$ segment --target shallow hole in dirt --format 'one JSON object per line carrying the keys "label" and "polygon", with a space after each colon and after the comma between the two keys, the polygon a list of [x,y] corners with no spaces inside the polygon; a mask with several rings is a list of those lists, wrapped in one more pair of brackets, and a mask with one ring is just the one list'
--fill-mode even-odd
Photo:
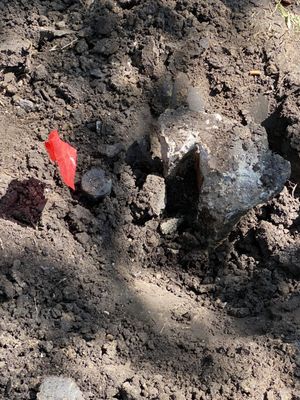
{"label": "shallow hole in dirt", "polygon": [[198,189],[197,176],[195,168],[195,159],[189,154],[180,164],[174,177],[167,179],[166,185],[167,193],[167,200],[166,213],[168,216],[183,215],[189,220],[196,217],[199,193]]}
{"label": "shallow hole in dirt", "polygon": [[35,227],[39,221],[47,201],[44,194],[45,184],[34,178],[29,178],[31,179],[20,181],[15,179],[11,181],[4,196],[0,200],[0,218],[11,220],[23,226],[30,226]]}
{"label": "shallow hole in dirt", "polygon": [[136,141],[129,147],[127,151],[125,160],[127,164],[131,167],[135,177],[137,187],[141,188],[145,182],[147,175],[151,174],[155,174],[162,175],[162,165],[161,161],[157,158],[152,158],[150,150],[150,141],[149,137],[145,137],[140,142]]}
{"label": "shallow hole in dirt", "polygon": [[133,216],[133,223],[138,226],[143,226],[154,217],[150,216],[147,210],[140,210],[136,207],[134,205],[132,206],[131,207],[131,212]]}
{"label": "shallow hole in dirt", "polygon": [[288,138],[286,132],[290,124],[288,118],[282,117],[281,114],[281,107],[278,107],[269,117],[262,122],[262,126],[265,128],[268,135],[269,144],[272,151],[279,154],[286,159],[291,163],[291,180],[295,182],[300,182],[300,162],[298,153],[292,148]]}
{"label": "shallow hole in dirt", "polygon": [[136,6],[139,3],[138,0],[119,0],[119,4],[122,9],[129,10]]}
{"label": "shallow hole in dirt", "polygon": [[11,73],[12,73],[16,76],[17,80],[18,80],[24,76],[25,72],[25,66],[24,64],[20,64],[16,66],[9,67],[2,65],[0,65],[0,69],[2,70],[4,74]]}

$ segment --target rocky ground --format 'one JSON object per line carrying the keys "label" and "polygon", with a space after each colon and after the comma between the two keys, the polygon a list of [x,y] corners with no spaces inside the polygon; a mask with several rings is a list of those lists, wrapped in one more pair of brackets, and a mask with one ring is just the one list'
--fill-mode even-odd
{"label": "rocky ground", "polygon": [[[300,177],[299,34],[295,28],[288,29],[272,0],[217,0],[212,2],[195,0],[2,0],[0,4],[0,196],[0,312],[0,397],[4,399],[31,399],[50,400],[44,379],[49,376],[71,377],[76,383],[72,399],[111,399],[212,400],[222,399],[287,400],[300,398],[300,218],[299,181]],[[186,174],[167,181],[160,158],[156,152],[160,118],[167,108],[178,109],[182,107],[208,113],[216,113],[246,128],[254,123],[267,129],[269,148],[291,162],[292,174],[280,194],[250,210],[222,243],[207,248],[193,221],[197,213],[197,177],[192,166]],[[63,185],[55,166],[50,163],[43,144],[51,129],[58,129],[63,138],[77,148],[79,157],[75,192]],[[99,202],[87,197],[80,188],[81,176],[92,167],[101,167],[112,181],[112,192]],[[294,1],[294,13],[300,12]]]}

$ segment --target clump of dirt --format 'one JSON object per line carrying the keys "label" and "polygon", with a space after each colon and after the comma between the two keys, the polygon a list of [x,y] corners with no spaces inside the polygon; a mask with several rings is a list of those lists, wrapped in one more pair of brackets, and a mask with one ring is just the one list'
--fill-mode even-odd
{"label": "clump of dirt", "polygon": [[[9,399],[36,399],[41,384],[48,375],[69,376],[76,382],[85,399],[137,399],[186,400],[237,399],[298,399],[300,390],[299,251],[298,131],[297,100],[299,74],[298,33],[286,29],[285,22],[275,11],[272,0],[200,2],[196,0],[94,0],[18,1],[1,1],[0,52],[0,212],[0,307],[1,311],[0,360],[1,369],[0,396]],[[293,176],[282,193],[272,200],[250,211],[222,244],[208,251],[193,224],[198,178],[194,173],[176,176],[172,182],[165,182],[160,157],[155,148],[158,118],[167,108],[192,107],[202,112],[217,113],[246,126],[253,120],[267,129],[271,148],[292,162]],[[78,151],[77,191],[71,192],[62,183],[55,167],[49,161],[43,145],[49,131],[56,128]],[[101,168],[111,180],[111,194],[96,201],[88,201],[79,189],[82,175],[92,168]]]}
{"label": "clump of dirt", "polygon": [[1,218],[7,218],[26,225],[36,226],[39,221],[47,201],[44,194],[45,185],[34,178],[30,178],[30,179],[23,181],[12,180],[9,185],[6,194],[0,200],[0,212]]}

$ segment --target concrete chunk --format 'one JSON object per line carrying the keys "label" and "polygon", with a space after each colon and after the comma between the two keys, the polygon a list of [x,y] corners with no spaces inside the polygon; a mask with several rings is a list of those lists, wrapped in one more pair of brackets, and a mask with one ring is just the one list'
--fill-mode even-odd
{"label": "concrete chunk", "polygon": [[85,400],[82,393],[73,379],[64,377],[56,376],[49,376],[44,379],[41,384],[39,392],[37,395],[37,400]]}
{"label": "concrete chunk", "polygon": [[158,176],[154,175],[148,175],[143,187],[138,196],[138,208],[147,210],[150,216],[159,216],[163,211],[165,207],[166,197],[165,184],[164,179]]}
{"label": "concrete chunk", "polygon": [[290,164],[280,156],[269,151],[267,134],[264,128],[254,123],[246,126],[241,125],[237,121],[225,118],[218,114],[197,113],[186,109],[179,109],[175,110],[167,110],[159,119],[160,128],[159,135],[165,178],[175,176],[184,159],[189,156],[195,158],[194,164],[197,172],[199,188],[198,217],[199,228],[211,243],[223,239],[246,212],[257,205],[265,202],[281,191],[290,174]]}

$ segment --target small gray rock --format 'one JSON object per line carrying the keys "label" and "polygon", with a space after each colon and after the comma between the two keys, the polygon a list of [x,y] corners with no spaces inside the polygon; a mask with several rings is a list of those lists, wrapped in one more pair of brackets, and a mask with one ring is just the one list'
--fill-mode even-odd
{"label": "small gray rock", "polygon": [[37,400],[85,400],[82,393],[73,379],[65,377],[55,376],[49,376],[44,379],[41,384],[39,392],[37,395]]}
{"label": "small gray rock", "polygon": [[55,38],[58,38],[66,36],[71,34],[74,33],[72,30],[66,29],[56,29],[53,27],[43,27],[45,28],[40,28],[40,39],[41,41],[46,39],[51,40]]}
{"label": "small gray rock", "polygon": [[9,96],[14,96],[18,91],[17,87],[16,86],[12,84],[8,84],[6,87],[6,89],[5,93]]}
{"label": "small gray rock", "polygon": [[41,64],[40,64],[33,70],[32,75],[33,80],[38,81],[45,80],[47,78],[48,74],[48,72],[45,66]]}
{"label": "small gray rock", "polygon": [[32,101],[25,99],[19,99],[16,104],[21,107],[21,108],[27,112],[33,111],[35,109],[35,105]]}
{"label": "small gray rock", "polygon": [[204,111],[204,107],[205,105],[204,100],[199,88],[195,87],[189,87],[188,90],[187,98],[188,106],[190,110],[196,112],[200,112]]}
{"label": "small gray rock", "polygon": [[86,245],[90,240],[90,236],[85,232],[80,232],[75,235],[75,236],[78,241],[83,245]]}
{"label": "small gray rock", "polygon": [[141,398],[141,395],[139,387],[135,386],[134,384],[129,382],[125,382],[122,386],[122,392],[123,396],[122,397],[127,400],[137,400]]}
{"label": "small gray rock", "polygon": [[66,28],[66,22],[63,20],[59,21],[55,24],[55,25],[57,29],[62,29]]}
{"label": "small gray rock", "polygon": [[90,72],[91,77],[98,79],[103,78],[104,76],[104,74],[100,68],[94,68],[96,69],[91,69]]}
{"label": "small gray rock", "polygon": [[6,87],[7,87],[8,84],[15,84],[16,82],[16,77],[14,73],[10,72],[9,72],[5,74],[4,75],[2,83],[1,81],[1,86]]}
{"label": "small gray rock", "polygon": [[168,235],[173,234],[177,231],[179,224],[180,226],[181,219],[177,218],[170,218],[161,222],[160,227],[161,233],[164,235]]}
{"label": "small gray rock", "polygon": [[103,125],[101,121],[97,120],[95,124],[95,129],[97,134],[101,134],[103,131]]}
{"label": "small gray rock", "polygon": [[120,143],[116,143],[118,144],[108,145],[103,145],[99,146],[99,150],[100,154],[110,158],[112,158],[116,156],[123,150],[124,150],[124,146]]}
{"label": "small gray rock", "polygon": [[92,198],[96,200],[103,198],[111,193],[112,185],[112,179],[108,178],[104,170],[98,167],[93,167],[83,175],[81,182],[81,186],[83,191]]}
{"label": "small gray rock", "polygon": [[4,67],[14,67],[26,63],[26,55],[30,51],[31,45],[29,40],[22,39],[19,35],[11,33],[12,34],[0,34],[0,64]]}

